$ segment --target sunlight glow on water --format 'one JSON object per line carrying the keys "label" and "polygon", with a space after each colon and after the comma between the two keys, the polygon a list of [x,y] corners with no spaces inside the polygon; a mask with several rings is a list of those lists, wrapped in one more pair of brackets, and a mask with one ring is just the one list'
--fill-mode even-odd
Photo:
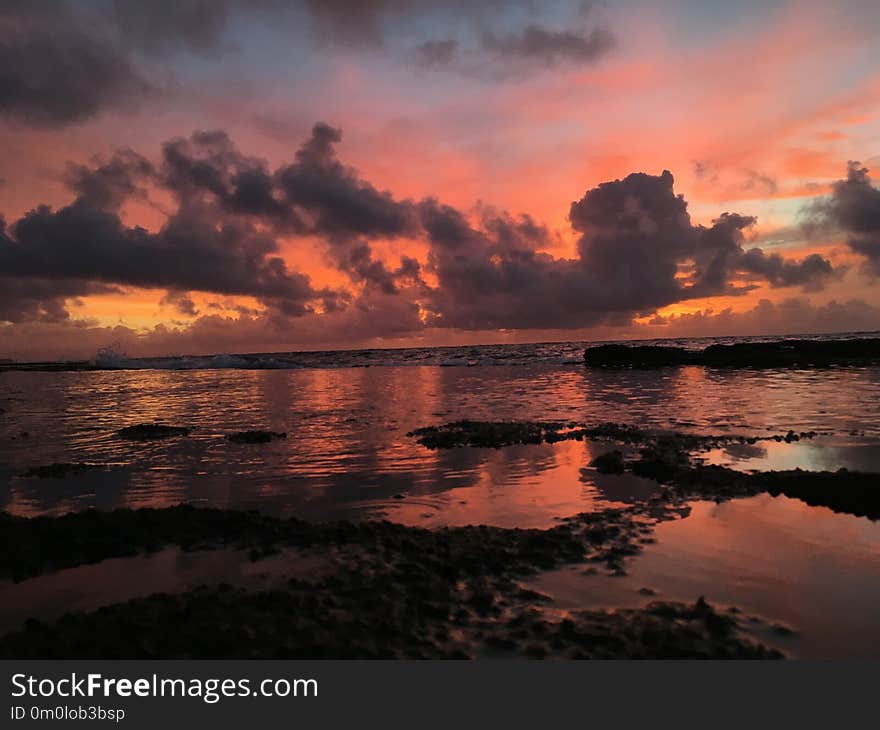
{"label": "sunlight glow on water", "polygon": [[[702,595],[712,604],[739,607],[745,613],[743,622],[757,639],[799,658],[876,658],[880,652],[880,622],[876,621],[880,598],[880,524],[867,519],[835,514],[824,508],[810,507],[797,500],[763,495],[721,503],[695,502],[687,518],[658,525],[655,536],[658,541],[633,560],[625,577],[583,576],[583,567],[571,567],[545,574],[528,583],[532,589],[551,594],[561,608],[637,607],[655,600],[679,600],[692,602]],[[644,587],[656,592],[648,597],[639,593]],[[773,627],[780,625],[795,633],[781,633]]]}
{"label": "sunlight glow on water", "polygon": [[[591,508],[600,494],[579,481],[578,469],[589,461],[588,454],[545,447],[530,449],[428,451],[404,435],[413,428],[460,419],[569,419],[594,423],[609,421],[703,433],[761,434],[813,430],[823,432],[825,446],[846,445],[855,430],[865,450],[880,440],[880,368],[857,368],[804,371],[713,371],[695,367],[649,371],[591,371],[579,366],[532,365],[472,368],[404,367],[277,370],[127,371],[0,373],[0,504],[0,508],[20,514],[55,513],[88,507],[159,506],[191,501],[225,507],[245,507],[315,519],[382,515],[429,524],[523,520],[526,524],[545,524],[552,511],[567,513]],[[136,444],[116,438],[115,431],[126,425],[151,421],[195,427],[191,437]],[[57,462],[82,461],[106,467],[61,480],[20,478],[25,468]],[[259,427],[288,433],[287,439],[263,445],[231,444],[223,438],[227,432]],[[399,494],[423,501],[424,507],[400,505]],[[774,455],[790,445],[769,445]]]}
{"label": "sunlight glow on water", "polygon": [[[575,441],[494,449],[427,450],[405,434],[416,427],[462,419],[609,421],[696,433],[760,435],[817,430],[819,438],[790,444],[769,441],[708,451],[702,458],[739,469],[880,469],[880,368],[713,371],[695,367],[654,370],[592,371],[579,366],[537,364],[465,368],[414,367],[260,370],[0,372],[0,509],[23,515],[56,514],[78,509],[175,505],[183,501],[316,519],[381,518],[428,527],[482,523],[510,527],[549,527],[561,517],[650,496],[658,485],[633,476],[602,476],[586,465],[609,445]],[[876,611],[880,601],[880,524],[785,499],[761,496],[717,505],[697,501],[688,517],[656,527],[657,542],[631,560],[626,577],[583,576],[583,565],[543,576],[535,587],[550,592],[561,607],[632,606],[652,600],[638,593],[643,586],[658,591],[660,598],[694,601],[700,594],[723,605],[736,604],[762,620],[752,625],[757,638],[799,656],[876,656],[880,650]],[[64,595],[83,609],[141,590],[118,576],[137,565],[149,574],[151,589],[176,589],[192,580],[228,573],[238,581],[250,581],[241,555],[201,563],[166,550],[160,556],[119,559],[5,587],[11,608],[6,620],[14,623],[27,613],[53,612]],[[123,426],[152,421],[195,428],[189,437],[142,443],[123,441],[114,435]],[[55,462],[88,462],[102,467],[62,479],[24,478],[24,469]],[[224,435],[253,428],[287,432],[287,439],[260,445],[233,444]],[[109,586],[107,595],[72,589],[81,573]],[[798,635],[785,637],[771,629],[774,622],[790,626]]]}

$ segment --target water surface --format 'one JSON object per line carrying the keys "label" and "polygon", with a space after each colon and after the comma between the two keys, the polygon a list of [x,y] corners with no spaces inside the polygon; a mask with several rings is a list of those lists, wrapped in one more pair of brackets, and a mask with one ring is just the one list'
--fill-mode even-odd
{"label": "water surface", "polygon": [[[862,463],[871,464],[880,438],[880,368],[846,368],[819,370],[716,371],[695,367],[640,371],[593,371],[577,365],[532,365],[459,368],[431,366],[332,369],[48,372],[0,372],[0,508],[19,514],[57,513],[89,507],[164,506],[190,500],[223,507],[244,507],[315,519],[392,514],[409,522],[429,513],[432,523],[461,521],[460,499],[469,501],[468,522],[511,521],[499,515],[498,494],[510,496],[520,519],[539,525],[551,513],[591,508],[602,494],[594,479],[581,480],[580,468],[590,459],[591,446],[429,451],[405,435],[411,428],[461,419],[562,419],[597,423],[607,421],[701,433],[739,433],[749,435],[815,430],[822,433],[822,448],[847,450],[857,441]],[[191,437],[144,443],[127,442],[114,436],[118,428],[150,420],[194,427]],[[24,469],[54,462],[89,462],[104,468],[62,480],[21,478]],[[232,444],[224,434],[250,428],[265,428],[288,433],[287,439],[263,445]],[[425,510],[402,509],[397,495],[424,501]],[[764,445],[775,453],[802,453],[804,445]],[[545,513],[527,515],[528,493]],[[822,463],[834,467],[834,457]]]}

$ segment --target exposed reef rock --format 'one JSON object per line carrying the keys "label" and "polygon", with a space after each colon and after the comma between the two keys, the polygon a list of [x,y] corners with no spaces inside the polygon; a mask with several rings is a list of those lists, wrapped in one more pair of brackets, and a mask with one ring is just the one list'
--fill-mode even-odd
{"label": "exposed reef rock", "polygon": [[[823,506],[839,512],[880,520],[880,474],[853,472],[842,469],[835,472],[813,472],[796,470],[746,473],[724,467],[699,464],[692,457],[695,453],[730,444],[753,444],[761,441],[794,442],[815,437],[817,432],[793,432],[758,437],[737,435],[699,435],[645,430],[620,424],[608,423],[595,426],[556,422],[491,422],[459,421],[448,424],[418,429],[410,433],[423,445],[431,449],[469,446],[498,448],[517,443],[550,443],[568,439],[610,441],[638,448],[639,459],[623,460],[623,467],[637,475],[668,485],[682,498],[728,499],[739,496],[750,496],[763,492],[795,498],[814,506]],[[613,451],[594,458],[592,464],[599,472],[620,473],[620,461]]]}
{"label": "exposed reef rock", "polygon": [[639,367],[643,368],[695,364],[699,364],[701,353],[678,347],[668,346],[628,345],[608,344],[587,348],[585,352],[585,362],[588,366],[601,367]]}
{"label": "exposed reef rock", "polygon": [[590,466],[596,468],[599,473],[608,474],[622,474],[625,470],[625,465],[623,453],[618,450],[613,450],[597,456],[591,460]]}
{"label": "exposed reef rock", "polygon": [[[173,509],[79,513],[56,518],[16,518],[0,513],[0,538],[11,550],[0,555],[2,574],[18,577],[175,543],[192,549],[231,546],[251,549],[255,560],[275,553],[275,545],[295,546],[299,551],[343,554],[334,571],[307,579],[293,578],[256,592],[221,584],[174,594],[158,594],[108,606],[86,614],[68,614],[49,624],[32,620],[0,639],[0,658],[463,658],[503,656],[541,658],[781,658],[780,654],[746,639],[733,615],[719,613],[701,599],[692,605],[656,602],[642,609],[583,611],[560,615],[541,610],[551,598],[523,588],[516,579],[568,563],[590,561],[620,572],[625,558],[641,551],[640,537],[650,530],[650,510],[620,509],[574,516],[547,530],[506,529],[482,526],[428,530],[384,522],[319,524],[265,517],[257,514],[180,506]],[[657,520],[674,513],[657,506]]]}
{"label": "exposed reef rock", "polygon": [[48,465],[38,466],[27,469],[22,475],[23,477],[44,479],[49,478],[59,479],[71,475],[80,474],[95,468],[100,468],[96,465],[90,464],[79,462],[81,463],[55,463]]}
{"label": "exposed reef rock", "polygon": [[226,439],[234,443],[260,444],[267,443],[277,439],[287,439],[287,432],[278,432],[259,430],[249,430],[247,431],[231,433],[226,436]]}
{"label": "exposed reef rock", "polygon": [[646,432],[620,424],[607,423],[596,426],[589,426],[572,422],[484,421],[461,420],[438,426],[429,426],[409,432],[406,436],[415,437],[420,444],[431,449],[465,446],[498,448],[516,444],[526,444],[553,443],[566,440],[611,439],[628,443],[638,443],[646,437]]}
{"label": "exposed reef rock", "polygon": [[642,609],[578,612],[556,621],[520,601],[487,591],[464,589],[413,564],[404,575],[392,568],[369,572],[345,572],[314,583],[292,580],[283,589],[252,593],[226,586],[204,587],[182,594],[160,594],[102,608],[90,614],[68,614],[51,625],[29,620],[25,628],[0,638],[0,657],[54,659],[79,658],[112,659],[292,659],[391,659],[509,657],[591,659],[669,659],[696,658],[780,659],[781,653],[744,639],[734,618],[718,612],[702,599],[693,604],[655,602]]}
{"label": "exposed reef rock", "polygon": [[673,487],[683,494],[715,499],[724,499],[740,496],[749,496],[763,492],[776,496],[781,495],[800,500],[810,505],[825,507],[837,512],[866,517],[873,520],[880,519],[880,474],[840,469],[836,472],[792,470],[744,473],[723,467],[698,465],[676,472],[670,481]]}
{"label": "exposed reef rock", "polygon": [[690,365],[736,368],[791,367],[827,367],[835,365],[860,365],[880,363],[880,338],[861,338],[841,340],[782,340],[770,342],[739,343],[727,345],[716,344],[699,351],[670,346],[631,345],[611,344],[588,347],[584,355],[585,365],[592,367],[632,367],[639,368]]}
{"label": "exposed reef rock", "polygon": [[108,513],[92,510],[55,517],[20,518],[0,511],[0,540],[6,547],[0,554],[0,577],[17,581],[43,573],[117,557],[156,551],[172,543],[188,550],[227,547],[261,550],[270,555],[278,545],[305,548],[349,545],[359,547],[371,554],[409,553],[432,565],[432,569],[450,577],[485,575],[509,578],[580,561],[604,562],[610,571],[620,569],[623,557],[640,551],[638,538],[651,520],[670,519],[678,513],[658,509],[613,509],[568,517],[551,529],[511,529],[480,525],[429,530],[382,521],[313,523],[291,518],[284,520],[253,513],[182,505],[163,509],[116,510]]}
{"label": "exposed reef rock", "polygon": [[592,425],[574,422],[550,421],[546,422],[524,421],[483,421],[461,420],[437,426],[422,427],[409,432],[407,436],[416,438],[420,444],[430,449],[451,448],[467,446],[497,448],[517,444],[553,443],[568,440],[580,440],[611,441],[633,445],[659,445],[680,450],[707,449],[732,444],[754,444],[761,441],[789,441],[816,437],[817,432],[786,433],[759,437],[736,435],[701,435],[671,432],[651,431],[624,424],[609,422]]}
{"label": "exposed reef rock", "polygon": [[187,427],[166,425],[155,423],[139,424],[122,428],[117,433],[118,437],[123,439],[136,441],[155,440],[188,435],[192,429]]}
{"label": "exposed reef rock", "polygon": [[712,366],[733,367],[825,367],[833,365],[880,363],[880,338],[818,341],[814,340],[786,340],[762,343],[740,343],[728,345],[713,345],[706,348],[702,354],[704,364]]}

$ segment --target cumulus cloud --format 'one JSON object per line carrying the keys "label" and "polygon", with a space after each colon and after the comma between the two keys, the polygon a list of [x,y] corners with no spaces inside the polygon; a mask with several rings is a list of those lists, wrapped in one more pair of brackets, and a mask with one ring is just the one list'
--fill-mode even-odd
{"label": "cumulus cloud", "polygon": [[[58,311],[64,298],[87,294],[90,290],[71,290],[70,282],[168,289],[174,291],[203,291],[221,294],[253,296],[287,316],[302,316],[317,306],[332,307],[341,294],[328,290],[314,290],[307,275],[290,270],[280,254],[277,239],[254,224],[246,212],[271,217],[274,211],[260,202],[261,186],[254,193],[250,162],[240,156],[223,133],[197,133],[194,138],[208,153],[204,160],[167,153],[179,149],[178,141],[166,145],[165,165],[158,167],[133,152],[125,151],[94,167],[70,166],[66,181],[77,197],[68,205],[56,210],[41,204],[7,227],[0,228],[0,278],[39,281],[41,311]],[[178,194],[179,206],[156,233],[123,224],[118,209],[126,200],[143,195],[146,184],[161,185]],[[54,284],[56,288],[53,307],[46,305]]]}
{"label": "cumulus cloud", "polygon": [[857,162],[849,162],[846,178],[833,183],[830,196],[814,205],[810,213],[812,217],[811,225],[834,228],[847,234],[847,242],[851,249],[865,258],[865,270],[875,276],[880,276],[880,190],[872,184],[868,169]]}
{"label": "cumulus cloud", "polygon": [[728,308],[718,311],[709,309],[667,317],[655,317],[651,322],[628,330],[627,336],[644,338],[665,337],[738,336],[747,335],[785,335],[836,332],[846,329],[855,333],[880,330],[880,308],[861,299],[852,299],[844,301],[833,300],[820,304],[813,304],[809,299],[797,297],[775,302],[765,299],[760,300],[753,308],[738,312]]}
{"label": "cumulus cloud", "polygon": [[68,188],[76,194],[78,198],[91,207],[108,210],[116,210],[128,199],[145,197],[144,184],[155,176],[155,168],[150,161],[131,150],[125,149],[116,152],[109,161],[96,160],[93,167],[72,163],[68,164],[65,179]]}
{"label": "cumulus cloud", "polygon": [[224,131],[197,131],[188,139],[173,139],[163,146],[162,183],[187,205],[206,201],[208,196],[217,202],[226,213],[262,219],[290,232],[325,236],[334,241],[346,242],[353,237],[368,236],[395,237],[415,233],[414,207],[409,201],[397,201],[390,192],[379,190],[337,159],[335,147],[342,139],[341,131],[323,123],[316,123],[310,136],[297,151],[293,162],[271,171],[264,160],[242,155]]}
{"label": "cumulus cloud", "polygon": [[556,258],[545,252],[550,246],[548,230],[530,218],[485,210],[478,224],[473,226],[460,211],[432,200],[420,203],[420,214],[431,246],[428,268],[439,281],[426,298],[435,326],[480,330],[502,328],[581,328],[609,322],[625,322],[637,314],[688,299],[724,294],[743,294],[755,285],[735,283],[738,278],[760,279],[774,286],[796,286],[818,290],[835,272],[829,261],[815,255],[796,262],[753,248],[745,251],[743,231],[754,223],[754,218],[731,213],[720,215],[710,227],[692,224],[684,197],[674,193],[672,174],[665,170],[660,176],[638,173],[597,186],[571,205],[569,217],[574,230],[580,233],[577,259]]}
{"label": "cumulus cloud", "polygon": [[[836,273],[830,262],[815,254],[795,261],[745,245],[745,232],[756,220],[749,216],[725,212],[707,226],[692,223],[684,197],[675,192],[672,173],[637,173],[596,186],[570,205],[569,221],[578,238],[575,257],[562,259],[547,252],[558,249],[555,234],[537,220],[484,205],[469,214],[433,198],[413,201],[378,188],[337,157],[342,131],[319,122],[289,162],[273,168],[264,160],[243,154],[223,130],[201,131],[165,142],[157,163],[128,149],[88,165],[70,165],[65,180],[75,200],[56,210],[42,204],[0,230],[0,278],[16,284],[0,293],[0,317],[7,321],[59,321],[68,316],[64,301],[121,286],[165,290],[161,303],[194,320],[191,327],[204,327],[221,315],[198,313],[190,291],[256,298],[264,310],[256,314],[240,309],[240,317],[260,323],[261,336],[314,326],[321,336],[349,334],[359,340],[382,333],[438,328],[468,330],[575,328],[624,323],[664,306],[694,298],[745,293],[760,283],[816,290]],[[322,240],[327,261],[347,277],[350,286],[335,290],[316,288],[306,274],[291,269],[281,254],[279,238]],[[124,224],[122,215],[129,200],[148,201],[153,188],[170,195],[176,204],[157,231]],[[422,260],[404,255],[394,261],[376,254],[378,242],[417,239],[427,252]],[[323,321],[328,327],[304,324]]]}
{"label": "cumulus cloud", "polygon": [[308,226],[313,232],[325,235],[333,239],[344,239],[351,236],[372,236],[395,237],[415,234],[417,221],[414,216],[414,207],[409,201],[397,201],[389,191],[381,191],[360,177],[355,170],[341,163],[336,157],[335,146],[342,138],[342,131],[320,122],[314,126],[311,136],[297,152],[295,162],[278,170],[274,176],[288,206],[304,210],[310,218]]}
{"label": "cumulus cloud", "polygon": [[206,291],[226,294],[254,296],[293,315],[309,312],[312,301],[333,293],[314,291],[306,275],[291,271],[278,253],[277,242],[241,222],[228,221],[218,226],[212,219],[212,211],[194,207],[178,210],[157,233],[125,226],[116,213],[98,209],[79,198],[69,205],[57,210],[42,206],[32,210],[12,225],[10,233],[0,244],[0,276],[63,281],[70,279],[128,286]]}
{"label": "cumulus cloud", "polygon": [[189,292],[174,290],[168,290],[159,303],[172,308],[179,314],[189,317],[194,317],[199,314],[194,301]]}

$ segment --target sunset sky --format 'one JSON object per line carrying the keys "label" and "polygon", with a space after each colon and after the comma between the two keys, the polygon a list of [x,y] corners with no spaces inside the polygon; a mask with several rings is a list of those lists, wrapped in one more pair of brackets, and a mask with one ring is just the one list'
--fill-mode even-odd
{"label": "sunset sky", "polygon": [[873,0],[838,2],[608,0],[604,3],[397,0],[282,2],[278,0],[34,2],[0,2],[0,358],[87,358],[108,345],[135,355],[880,329],[880,4]]}

